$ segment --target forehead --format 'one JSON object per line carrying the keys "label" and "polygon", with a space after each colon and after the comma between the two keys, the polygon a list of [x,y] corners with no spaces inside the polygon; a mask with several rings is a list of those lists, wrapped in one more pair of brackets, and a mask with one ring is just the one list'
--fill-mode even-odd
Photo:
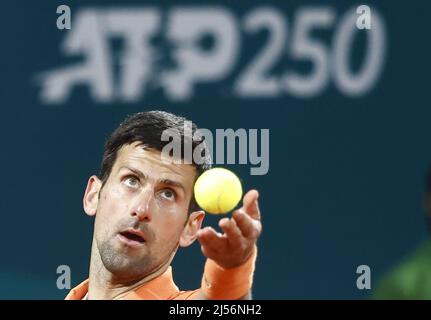
{"label": "forehead", "polygon": [[134,142],[134,143],[122,146],[118,151],[116,160],[112,171],[117,171],[124,167],[130,167],[139,170],[147,176],[151,178],[160,179],[161,177],[166,178],[176,178],[176,180],[180,180],[185,183],[191,183],[192,186],[196,177],[196,169],[193,165],[180,163],[163,162],[161,156],[161,152],[151,149],[147,149],[139,142]]}

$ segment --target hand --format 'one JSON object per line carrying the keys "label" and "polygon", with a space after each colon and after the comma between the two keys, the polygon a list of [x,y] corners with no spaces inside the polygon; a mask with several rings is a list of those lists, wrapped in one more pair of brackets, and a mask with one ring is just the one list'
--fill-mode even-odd
{"label": "hand", "polygon": [[262,226],[260,219],[260,213],[257,200],[259,195],[257,190],[250,190],[243,196],[243,206],[239,209],[233,212],[232,218],[222,218],[219,222],[219,226],[224,232],[224,234],[217,232],[211,227],[206,227],[198,231],[197,237],[201,245],[201,250],[206,257],[215,261],[220,266],[224,268],[233,268],[241,265],[246,262],[248,258],[252,255],[256,241],[261,234]]}

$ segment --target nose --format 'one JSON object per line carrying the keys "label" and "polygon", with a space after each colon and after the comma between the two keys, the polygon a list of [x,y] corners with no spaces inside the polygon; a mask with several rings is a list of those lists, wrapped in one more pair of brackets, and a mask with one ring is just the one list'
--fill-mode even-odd
{"label": "nose", "polygon": [[151,204],[153,197],[153,193],[151,189],[147,187],[147,189],[142,191],[142,192],[137,198],[136,204],[131,212],[132,216],[137,218],[140,221],[144,221],[148,222],[151,221],[152,217],[151,210]]}

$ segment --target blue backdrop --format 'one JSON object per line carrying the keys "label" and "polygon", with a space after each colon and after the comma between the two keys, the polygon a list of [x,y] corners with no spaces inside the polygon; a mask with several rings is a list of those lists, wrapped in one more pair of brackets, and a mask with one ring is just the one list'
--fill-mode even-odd
{"label": "blue backdrop", "polygon": [[[270,158],[268,175],[250,176],[248,165],[228,166],[240,175],[246,189],[257,188],[261,194],[261,206],[264,229],[260,241],[253,296],[260,299],[325,298],[368,298],[371,290],[358,290],[356,268],[364,264],[370,267],[373,287],[387,270],[415,248],[427,236],[421,204],[424,172],[431,160],[431,112],[429,100],[430,51],[427,20],[431,8],[424,0],[395,5],[393,1],[366,2],[371,8],[371,30],[361,30],[349,24],[349,10],[364,4],[351,1],[275,1],[262,3],[258,1],[179,2],[157,1],[75,1],[69,4],[73,22],[70,30],[59,30],[56,25],[58,1],[4,1],[0,3],[1,62],[0,110],[1,168],[0,299],[62,299],[67,292],[56,287],[58,265],[70,265],[73,286],[87,277],[93,220],[85,215],[82,208],[82,198],[88,177],[99,170],[104,140],[127,114],[145,110],[160,109],[184,115],[206,129],[270,128]],[[174,277],[182,290],[199,287],[204,261],[199,246],[195,244],[190,248],[180,251],[174,262]],[[200,31],[200,52],[187,42]],[[216,224],[218,217],[206,217],[206,224]],[[189,50],[199,52],[203,61],[193,57]],[[205,18],[188,25],[198,15]],[[208,35],[204,34],[207,20],[210,25]],[[367,68],[366,56],[373,60]]]}

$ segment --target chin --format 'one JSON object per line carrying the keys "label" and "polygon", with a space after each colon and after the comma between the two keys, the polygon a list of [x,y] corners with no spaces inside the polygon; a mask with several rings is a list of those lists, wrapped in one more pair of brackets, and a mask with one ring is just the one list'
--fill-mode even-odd
{"label": "chin", "polygon": [[109,246],[106,242],[99,248],[100,258],[105,268],[111,273],[117,277],[126,279],[139,277],[141,275],[145,275],[149,269],[151,271],[152,260],[147,250],[143,248],[139,250],[125,248],[116,244]]}
{"label": "chin", "polygon": [[131,280],[138,279],[143,277],[147,274],[149,269],[145,262],[127,261],[123,260],[120,264],[114,263],[109,263],[105,264],[105,268],[116,277],[120,279],[124,279]]}

